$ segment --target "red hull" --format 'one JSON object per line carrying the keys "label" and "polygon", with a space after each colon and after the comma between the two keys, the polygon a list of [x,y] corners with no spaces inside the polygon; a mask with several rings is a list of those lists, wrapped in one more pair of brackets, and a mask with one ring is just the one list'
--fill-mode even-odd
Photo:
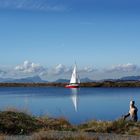
{"label": "red hull", "polygon": [[69,88],[79,88],[79,85],[67,85],[64,87]]}

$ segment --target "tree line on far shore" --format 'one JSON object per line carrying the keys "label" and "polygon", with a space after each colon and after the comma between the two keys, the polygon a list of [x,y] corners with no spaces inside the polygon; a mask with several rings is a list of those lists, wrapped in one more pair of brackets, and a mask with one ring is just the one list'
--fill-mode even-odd
{"label": "tree line on far shore", "polygon": [[[105,81],[101,82],[90,82],[80,83],[80,87],[140,87],[140,81]],[[54,82],[50,83],[49,82],[47,83],[0,83],[0,87],[65,87],[65,85],[69,84],[67,83],[58,83]]]}

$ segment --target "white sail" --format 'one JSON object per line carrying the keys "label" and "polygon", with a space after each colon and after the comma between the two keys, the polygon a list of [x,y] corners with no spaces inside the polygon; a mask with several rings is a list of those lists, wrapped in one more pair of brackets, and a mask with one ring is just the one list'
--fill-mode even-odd
{"label": "white sail", "polygon": [[80,83],[80,79],[78,75],[77,76],[76,64],[73,70],[72,76],[71,77],[70,84],[73,84]]}

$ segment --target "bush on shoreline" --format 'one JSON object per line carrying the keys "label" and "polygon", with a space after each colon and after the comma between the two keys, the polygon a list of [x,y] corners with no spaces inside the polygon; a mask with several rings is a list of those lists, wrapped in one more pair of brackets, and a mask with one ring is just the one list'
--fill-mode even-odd
{"label": "bush on shoreline", "polygon": [[36,118],[21,112],[5,111],[1,112],[0,113],[0,131],[1,133],[10,134],[28,134],[33,132],[37,130],[43,126],[36,120]]}
{"label": "bush on shoreline", "polygon": [[27,114],[22,112],[14,111],[1,111],[0,114],[0,133],[5,134],[19,135],[28,134],[39,131],[40,130],[57,130],[61,131],[74,130],[73,126],[65,119],[63,118],[57,118],[59,119],[44,117],[37,117],[30,115]]}

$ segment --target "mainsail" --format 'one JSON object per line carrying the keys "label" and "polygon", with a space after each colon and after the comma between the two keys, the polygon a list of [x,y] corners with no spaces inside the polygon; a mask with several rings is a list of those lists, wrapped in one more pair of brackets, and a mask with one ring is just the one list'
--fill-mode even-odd
{"label": "mainsail", "polygon": [[77,73],[77,72],[76,68],[77,70],[76,66],[76,64],[73,70],[72,76],[71,77],[70,84],[76,84],[80,83],[80,79]]}

